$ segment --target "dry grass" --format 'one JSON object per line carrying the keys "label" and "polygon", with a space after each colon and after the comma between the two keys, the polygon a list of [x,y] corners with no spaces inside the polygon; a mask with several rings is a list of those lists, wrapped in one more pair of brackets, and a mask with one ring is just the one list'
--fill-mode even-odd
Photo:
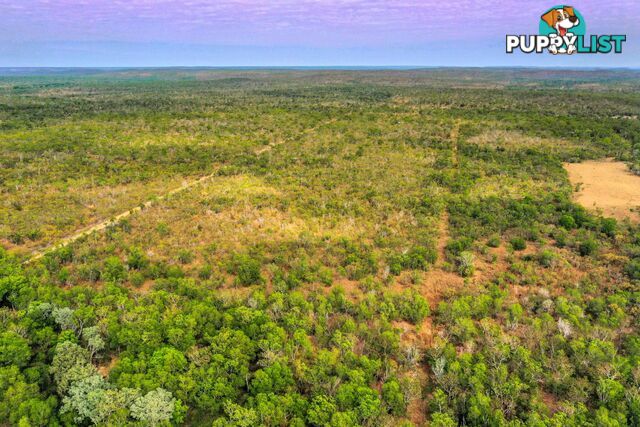
{"label": "dry grass", "polygon": [[589,209],[602,211],[605,215],[620,219],[629,218],[636,221],[640,220],[638,209],[640,205],[640,177],[631,173],[625,163],[606,160],[604,161],[587,161],[580,163],[566,163],[565,167],[572,183],[578,190],[575,195],[576,201]]}

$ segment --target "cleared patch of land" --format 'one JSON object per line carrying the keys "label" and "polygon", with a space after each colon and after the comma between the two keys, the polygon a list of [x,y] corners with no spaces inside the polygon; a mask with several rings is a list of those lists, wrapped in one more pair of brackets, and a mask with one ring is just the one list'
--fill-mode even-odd
{"label": "cleared patch of land", "polygon": [[570,181],[579,189],[575,196],[577,202],[590,209],[601,209],[604,214],[618,219],[631,218],[635,220],[640,219],[637,209],[640,205],[640,177],[631,173],[625,163],[607,160],[587,161],[580,163],[566,163],[565,167],[569,174]]}

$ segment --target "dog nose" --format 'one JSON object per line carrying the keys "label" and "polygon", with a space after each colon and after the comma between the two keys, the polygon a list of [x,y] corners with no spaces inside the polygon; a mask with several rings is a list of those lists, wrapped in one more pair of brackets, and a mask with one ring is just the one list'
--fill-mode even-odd
{"label": "dog nose", "polygon": [[569,17],[570,22],[574,23],[578,20],[577,16],[573,16]]}

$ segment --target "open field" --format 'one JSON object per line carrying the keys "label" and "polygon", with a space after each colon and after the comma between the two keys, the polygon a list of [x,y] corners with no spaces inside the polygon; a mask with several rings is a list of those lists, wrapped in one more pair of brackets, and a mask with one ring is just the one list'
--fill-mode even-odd
{"label": "open field", "polygon": [[595,209],[601,209],[604,214],[619,219],[631,218],[636,221],[640,218],[638,211],[640,204],[640,176],[633,174],[625,163],[610,161],[585,161],[585,162],[566,165],[571,182],[579,188],[576,195],[577,202],[588,208]]}
{"label": "open field", "polygon": [[435,425],[631,426],[640,424],[640,230],[633,208],[639,205],[640,123],[639,71],[464,70],[358,71],[216,70],[105,70],[0,77],[0,420],[2,425],[153,425],[276,426]]}

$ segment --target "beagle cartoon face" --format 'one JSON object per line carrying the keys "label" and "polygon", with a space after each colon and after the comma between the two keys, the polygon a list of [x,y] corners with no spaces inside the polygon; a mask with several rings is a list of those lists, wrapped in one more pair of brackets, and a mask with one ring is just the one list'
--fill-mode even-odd
{"label": "beagle cartoon face", "polygon": [[580,21],[576,15],[573,7],[567,6],[563,6],[562,8],[552,9],[540,18],[544,21],[552,28],[557,31],[558,36],[563,37],[567,34],[568,30],[579,25]]}

